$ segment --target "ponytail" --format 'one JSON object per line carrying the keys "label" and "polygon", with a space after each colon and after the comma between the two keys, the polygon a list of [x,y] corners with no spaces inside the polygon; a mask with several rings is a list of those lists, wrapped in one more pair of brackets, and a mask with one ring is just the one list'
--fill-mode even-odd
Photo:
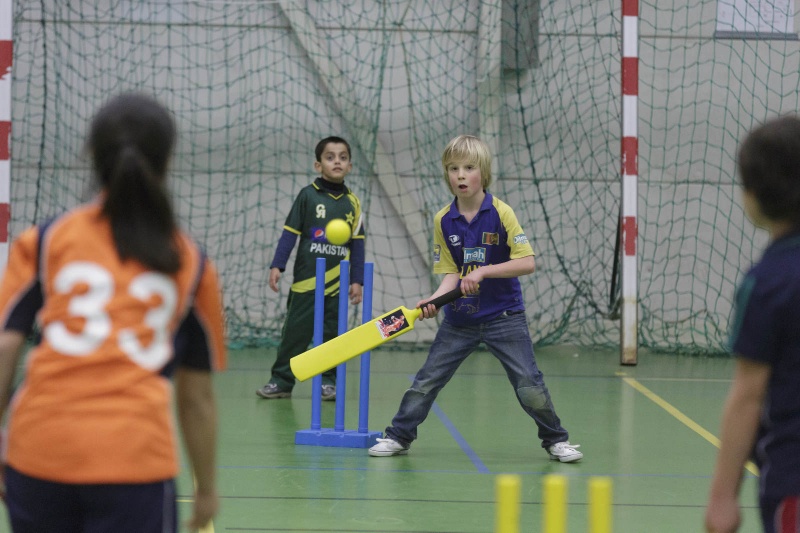
{"label": "ponytail", "polygon": [[133,259],[137,260],[149,268],[163,273],[175,273],[180,267],[180,255],[177,247],[176,234],[177,228],[171,203],[162,183],[154,173],[151,167],[134,146],[126,146],[120,150],[106,188],[106,195],[102,211],[110,221],[114,240],[118,254],[122,260]]}
{"label": "ponytail", "polygon": [[165,185],[166,171],[176,136],[172,118],[163,106],[148,96],[132,93],[115,97],[100,110],[92,122],[88,143],[93,159],[97,178],[105,194],[101,212],[110,222],[116,248],[121,260],[136,259],[150,269],[169,274],[177,271],[181,266],[176,222],[170,198]]}

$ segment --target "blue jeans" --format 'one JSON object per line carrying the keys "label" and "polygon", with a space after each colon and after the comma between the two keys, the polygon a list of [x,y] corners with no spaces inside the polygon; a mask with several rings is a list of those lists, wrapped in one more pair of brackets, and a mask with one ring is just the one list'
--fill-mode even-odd
{"label": "blue jeans", "polygon": [[404,394],[398,412],[385,432],[387,436],[405,446],[409,446],[417,437],[417,428],[426,418],[439,392],[452,377],[462,362],[483,342],[491,353],[501,362],[514,389],[519,403],[538,426],[538,435],[545,449],[556,443],[568,440],[568,432],[562,426],[553,406],[550,395],[535,361],[533,348],[524,311],[512,314],[505,313],[492,321],[467,327],[458,327],[451,324],[446,318],[441,325],[432,344],[426,361],[415,377],[413,384]]}

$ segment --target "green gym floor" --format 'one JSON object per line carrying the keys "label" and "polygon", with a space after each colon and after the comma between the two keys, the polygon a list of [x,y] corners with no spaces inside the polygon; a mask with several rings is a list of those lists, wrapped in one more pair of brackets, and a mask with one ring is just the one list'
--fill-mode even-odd
{"label": "green gym floor", "polygon": [[[223,507],[208,532],[342,532],[490,533],[495,529],[495,476],[505,472],[521,476],[521,532],[536,532],[542,529],[543,476],[554,472],[568,477],[567,532],[588,532],[587,481],[593,476],[610,476],[613,489],[613,531],[620,533],[679,533],[701,531],[707,492],[716,454],[721,408],[730,384],[733,362],[726,358],[687,357],[641,353],[638,366],[620,366],[618,352],[569,347],[537,348],[537,359],[562,422],[586,456],[574,465],[552,462],[541,448],[534,423],[519,407],[501,366],[488,352],[473,353],[442,392],[407,456],[372,458],[362,449],[294,445],[295,431],[311,427],[311,381],[298,384],[291,399],[262,400],[253,391],[268,380],[274,349],[231,351],[229,370],[216,378],[220,414],[219,489]],[[372,355],[369,431],[384,431],[426,353],[377,350]],[[742,488],[743,532],[759,532],[755,476],[748,471]],[[358,359],[348,364],[345,429],[356,429],[358,419]],[[189,513],[191,480],[185,469],[179,480],[180,508],[184,520]],[[322,427],[334,427],[334,402],[322,402]],[[0,531],[9,530],[4,516]]]}

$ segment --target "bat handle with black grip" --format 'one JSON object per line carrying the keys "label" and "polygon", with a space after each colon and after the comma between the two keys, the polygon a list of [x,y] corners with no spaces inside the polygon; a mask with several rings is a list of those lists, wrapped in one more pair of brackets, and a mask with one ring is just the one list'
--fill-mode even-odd
{"label": "bat handle with black grip", "polygon": [[459,286],[449,292],[435,298],[427,302],[423,303],[420,307],[428,306],[428,304],[432,304],[438,309],[447,304],[454,301],[464,295],[463,294]]}

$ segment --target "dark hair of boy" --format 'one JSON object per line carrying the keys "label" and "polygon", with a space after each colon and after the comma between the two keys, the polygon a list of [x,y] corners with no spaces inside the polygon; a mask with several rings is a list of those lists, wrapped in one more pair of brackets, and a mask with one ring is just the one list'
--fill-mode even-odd
{"label": "dark hair of boy", "polygon": [[740,175],[743,188],[755,197],[763,214],[771,220],[783,220],[800,227],[800,118],[792,116],[784,116],[776,119],[757,128],[747,136],[740,149],[739,158]]}
{"label": "dark hair of boy", "polygon": [[324,151],[327,145],[332,143],[335,144],[341,144],[345,145],[347,149],[348,155],[352,154],[351,148],[348,142],[344,139],[340,137],[336,136],[330,136],[325,138],[318,142],[315,149],[315,153],[316,161],[321,162]]}

